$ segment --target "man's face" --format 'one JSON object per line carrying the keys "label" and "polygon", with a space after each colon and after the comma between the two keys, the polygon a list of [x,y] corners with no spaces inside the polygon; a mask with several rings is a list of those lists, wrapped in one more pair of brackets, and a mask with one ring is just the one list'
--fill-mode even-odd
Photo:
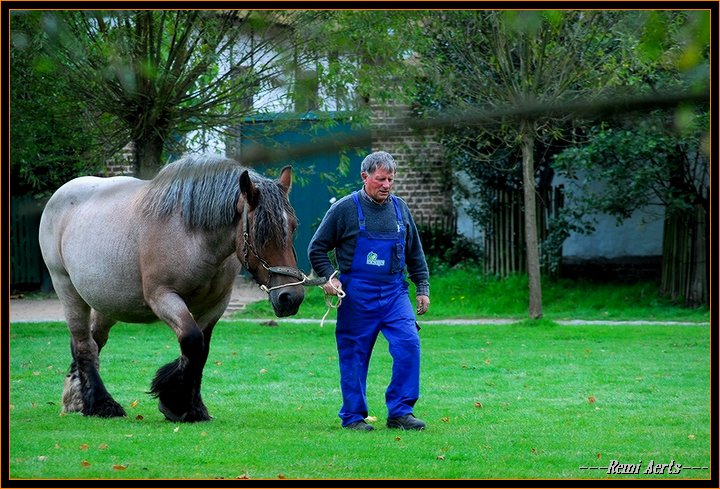
{"label": "man's face", "polygon": [[378,167],[373,173],[362,172],[361,175],[363,180],[366,193],[378,203],[382,202],[389,197],[394,181],[394,173]]}

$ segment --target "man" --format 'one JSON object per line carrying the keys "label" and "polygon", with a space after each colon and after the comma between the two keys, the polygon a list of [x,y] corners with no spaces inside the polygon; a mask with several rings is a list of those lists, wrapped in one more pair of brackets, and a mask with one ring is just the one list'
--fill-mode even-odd
{"label": "man", "polygon": [[[387,427],[408,430],[424,430],[425,423],[413,415],[413,408],[419,396],[420,344],[417,325],[408,293],[408,285],[404,276],[405,267],[416,288],[417,314],[425,314],[429,307],[429,272],[415,223],[405,201],[391,194],[397,166],[392,156],[383,150],[368,155],[361,164],[362,189],[335,202],[327,212],[308,246],[309,261],[319,276],[329,278],[322,288],[330,295],[344,294],[337,312],[336,336],[343,401],[339,414],[344,428],[372,432],[373,426],[367,423],[368,409],[366,395],[366,383],[370,357],[378,335],[381,331],[388,342],[393,363],[391,380],[385,394],[388,412]],[[339,272],[338,276],[328,254],[333,250]]]}

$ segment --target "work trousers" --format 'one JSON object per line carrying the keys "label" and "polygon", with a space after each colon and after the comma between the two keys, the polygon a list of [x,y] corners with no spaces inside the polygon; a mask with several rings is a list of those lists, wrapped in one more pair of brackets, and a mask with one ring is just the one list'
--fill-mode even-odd
{"label": "work trousers", "polygon": [[343,404],[339,414],[343,427],[368,417],[366,386],[370,358],[379,333],[387,339],[393,363],[391,379],[385,395],[388,417],[399,417],[413,412],[413,408],[419,396],[420,354],[420,342],[413,309],[408,294],[408,285],[402,277],[392,282],[379,282],[345,275],[342,279],[346,294],[338,310],[336,336],[340,370]]}

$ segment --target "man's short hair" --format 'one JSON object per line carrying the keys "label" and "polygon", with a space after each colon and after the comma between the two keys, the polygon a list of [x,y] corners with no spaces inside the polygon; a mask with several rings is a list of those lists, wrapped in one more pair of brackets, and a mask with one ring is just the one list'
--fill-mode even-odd
{"label": "man's short hair", "polygon": [[392,155],[384,151],[377,151],[367,155],[361,163],[361,172],[369,173],[374,173],[378,167],[390,172],[395,173],[397,168],[397,165]]}

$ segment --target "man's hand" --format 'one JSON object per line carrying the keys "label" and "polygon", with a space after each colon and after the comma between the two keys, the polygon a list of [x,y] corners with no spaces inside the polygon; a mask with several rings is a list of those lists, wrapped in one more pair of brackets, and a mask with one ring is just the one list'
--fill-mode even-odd
{"label": "man's hand", "polygon": [[333,277],[325,283],[322,287],[326,294],[331,295],[345,295],[343,294],[338,294],[343,292],[342,287],[342,283],[335,277]]}
{"label": "man's hand", "polygon": [[426,313],[429,309],[430,301],[429,297],[425,295],[416,295],[417,307],[417,314],[422,315]]}

